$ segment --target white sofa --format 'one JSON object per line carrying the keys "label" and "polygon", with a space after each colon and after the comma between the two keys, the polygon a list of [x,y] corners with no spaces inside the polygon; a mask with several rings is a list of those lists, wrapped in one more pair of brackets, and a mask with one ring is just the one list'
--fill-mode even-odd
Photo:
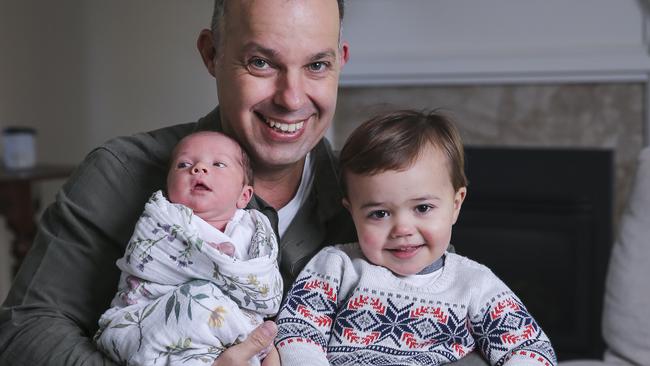
{"label": "white sofa", "polygon": [[620,231],[613,245],[607,276],[603,314],[603,334],[607,347],[603,360],[585,360],[566,362],[561,362],[560,366],[650,366],[650,147],[646,147],[640,152],[634,185],[621,221]]}

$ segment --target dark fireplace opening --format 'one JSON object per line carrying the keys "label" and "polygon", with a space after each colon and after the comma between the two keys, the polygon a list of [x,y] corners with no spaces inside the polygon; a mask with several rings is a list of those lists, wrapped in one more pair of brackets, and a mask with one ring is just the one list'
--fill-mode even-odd
{"label": "dark fireplace opening", "polygon": [[453,232],[452,241],[458,252],[488,266],[518,295],[551,339],[560,360],[601,357],[604,347],[601,334],[601,319],[605,277],[612,239],[613,169],[613,152],[608,150],[522,148],[492,148],[466,147],[466,170],[469,181],[468,194]]}

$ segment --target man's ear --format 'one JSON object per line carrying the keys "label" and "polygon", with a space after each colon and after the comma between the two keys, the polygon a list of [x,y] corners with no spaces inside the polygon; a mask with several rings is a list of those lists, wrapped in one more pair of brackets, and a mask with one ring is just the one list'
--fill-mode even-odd
{"label": "man's ear", "polygon": [[237,208],[241,209],[245,208],[251,199],[253,194],[253,187],[249,185],[244,185],[243,189],[242,187],[242,192],[236,204]]}
{"label": "man's ear", "polygon": [[343,41],[341,47],[341,69],[348,61],[350,56],[349,45],[347,42]]}
{"label": "man's ear", "polygon": [[215,74],[215,68],[216,50],[214,44],[213,34],[211,30],[207,29],[203,29],[200,33],[197,42],[197,47],[202,59],[204,64],[210,73],[214,78]]}

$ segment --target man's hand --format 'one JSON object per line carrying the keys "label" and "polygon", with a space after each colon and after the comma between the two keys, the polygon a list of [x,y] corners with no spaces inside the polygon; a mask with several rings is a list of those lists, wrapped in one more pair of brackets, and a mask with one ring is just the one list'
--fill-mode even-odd
{"label": "man's hand", "polygon": [[279,366],[281,365],[280,358],[279,354],[276,348],[272,345],[269,352],[262,362],[262,366]]}
{"label": "man's hand", "polygon": [[213,366],[249,366],[249,360],[271,346],[272,349],[267,358],[270,360],[264,360],[264,366],[280,365],[278,356],[273,345],[273,341],[277,333],[277,327],[273,321],[265,321],[262,325],[258,326],[243,342],[227,349],[214,361]]}

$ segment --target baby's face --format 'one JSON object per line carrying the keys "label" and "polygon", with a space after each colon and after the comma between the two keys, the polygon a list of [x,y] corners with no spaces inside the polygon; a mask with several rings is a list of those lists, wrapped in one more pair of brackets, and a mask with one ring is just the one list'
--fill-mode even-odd
{"label": "baby's face", "polygon": [[230,220],[237,208],[242,208],[246,206],[252,193],[252,187],[244,185],[244,173],[241,163],[242,152],[236,142],[221,134],[214,132],[203,132],[184,138],[175,149],[167,179],[167,193],[170,201],[182,204],[192,209],[196,215],[209,222]]}
{"label": "baby's face", "polygon": [[348,190],[344,204],[350,211],[355,224],[361,249],[368,260],[373,264],[385,267],[399,275],[409,275],[416,274],[442,256],[449,245],[453,225],[457,218],[466,191],[465,186],[454,192],[445,156],[437,149],[428,147],[410,167],[400,171],[390,170],[372,175],[345,172],[345,177]]}

